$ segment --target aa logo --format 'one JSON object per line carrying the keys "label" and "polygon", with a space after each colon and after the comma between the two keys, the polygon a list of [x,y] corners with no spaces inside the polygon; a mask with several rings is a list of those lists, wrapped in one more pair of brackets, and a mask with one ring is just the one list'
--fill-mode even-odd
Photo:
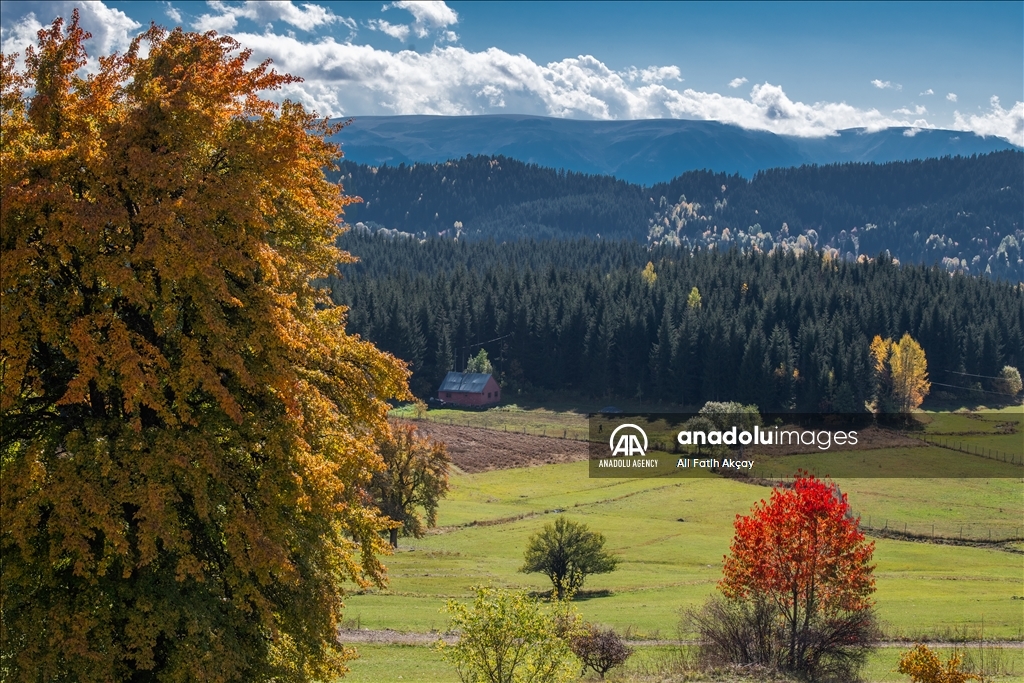
{"label": "aa logo", "polygon": [[[623,456],[627,457],[638,456],[644,456],[648,447],[648,438],[643,429],[633,424],[622,424],[612,432],[609,443],[613,456]],[[642,446],[638,437],[642,437]],[[621,430],[629,430],[624,432]]]}

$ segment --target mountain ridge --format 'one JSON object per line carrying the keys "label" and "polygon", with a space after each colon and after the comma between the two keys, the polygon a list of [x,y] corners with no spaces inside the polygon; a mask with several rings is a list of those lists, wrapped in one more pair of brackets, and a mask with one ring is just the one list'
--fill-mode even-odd
{"label": "mountain ridge", "polygon": [[608,175],[644,186],[664,182],[693,169],[738,174],[748,178],[761,170],[814,164],[821,165],[851,162],[884,162],[978,154],[1021,148],[1000,138],[980,136],[969,132],[935,129],[890,128],[874,132],[851,128],[823,138],[802,138],[746,129],[722,122],[673,119],[650,119],[627,121],[590,121],[524,115],[434,116],[357,116],[333,138],[341,144],[347,160],[372,166],[443,162],[471,155],[504,156],[540,166],[598,175]]}

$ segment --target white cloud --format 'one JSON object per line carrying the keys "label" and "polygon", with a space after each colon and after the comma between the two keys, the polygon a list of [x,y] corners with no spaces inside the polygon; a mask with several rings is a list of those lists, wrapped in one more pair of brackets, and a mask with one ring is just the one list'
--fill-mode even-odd
{"label": "white cloud", "polygon": [[0,28],[0,48],[4,54],[18,53],[23,61],[26,46],[36,44],[36,35],[43,25],[38,21],[34,12],[30,12],[17,20],[12,26]]}
{"label": "white cloud", "polygon": [[173,6],[170,2],[165,2],[165,13],[168,18],[173,22],[180,25],[182,22],[182,16],[179,10]]}
{"label": "white cloud", "polygon": [[33,10],[0,31],[0,45],[5,54],[19,52],[23,60],[26,47],[37,43],[36,32],[59,16],[69,23],[74,9],[79,9],[80,25],[93,36],[85,44],[89,56],[89,68],[96,67],[96,56],[125,50],[142,25],[129,17],[122,11],[108,7],[98,0],[33,2]]}
{"label": "white cloud", "polygon": [[954,129],[974,132],[979,135],[999,137],[1010,141],[1019,146],[1024,146],[1024,102],[1017,102],[1008,110],[1003,108],[998,97],[994,96],[990,100],[990,108],[989,112],[978,115],[963,116],[958,110],[954,114]]}
{"label": "white cloud", "polygon": [[934,90],[930,88],[918,94],[921,96],[927,96],[934,95]]}
{"label": "white cloud", "polygon": [[956,94],[951,92],[946,95],[946,99],[951,102],[957,102],[958,98]]}
{"label": "white cloud", "polygon": [[381,19],[376,19],[368,21],[368,26],[370,29],[382,32],[391,37],[404,42],[408,37],[410,33],[409,26],[398,24],[393,24]]}
{"label": "white cloud", "polygon": [[589,54],[540,65],[522,54],[514,55],[495,48],[476,53],[456,46],[436,47],[422,55],[409,51],[389,52],[364,45],[342,44],[329,37],[311,44],[286,36],[243,34],[235,36],[245,45],[254,48],[257,59],[272,58],[279,70],[302,75],[306,81],[286,87],[284,94],[331,116],[406,114],[467,115],[513,111],[519,113],[586,119],[683,118],[713,120],[784,134],[819,137],[847,128],[883,129],[890,126],[932,128],[927,121],[885,115],[875,109],[859,109],[845,103],[818,102],[811,104],[791,101],[780,86],[767,83],[754,85],[748,98],[669,87],[681,78],[678,67],[655,67],[615,71]]}
{"label": "white cloud", "polygon": [[[715,120],[747,128],[803,137],[823,137],[851,127],[872,130],[897,127],[915,131],[943,127],[1001,137],[1024,147],[1024,103],[1018,102],[1006,109],[994,98],[988,111],[970,115],[955,114],[955,124],[929,122],[925,106],[909,105],[885,115],[875,108],[861,108],[842,102],[803,102],[791,100],[779,84],[755,83],[746,97],[681,88],[681,70],[673,65],[613,70],[594,56],[584,55],[541,64],[522,54],[512,54],[496,48],[476,52],[441,42],[425,53],[383,50],[327,37],[308,39],[273,32],[272,28],[263,33],[235,33],[241,44],[254,50],[254,62],[270,58],[279,71],[304,77],[304,82],[289,84],[271,96],[291,98],[322,114],[333,116],[406,114],[466,115],[509,112],[581,119],[622,120],[660,118]],[[36,11],[4,23],[1,37],[4,52],[24,52],[24,46],[35,42],[35,32],[56,15],[70,16],[72,7],[81,7],[83,27],[95,35],[88,46],[91,56],[124,49],[141,27],[123,13],[96,2],[67,1],[34,4]],[[245,17],[259,25],[278,20],[306,30],[331,22],[355,29],[355,22],[320,8],[284,2],[228,5],[214,1],[203,21],[224,26]],[[433,27],[442,38],[458,17],[442,3],[426,6],[401,4],[423,27]],[[411,37],[416,25],[387,25],[405,28]]]}
{"label": "white cloud", "polygon": [[[458,23],[458,14],[442,1],[421,1],[399,0],[384,6],[385,11],[390,7],[407,10],[413,15],[414,21],[412,27],[418,37],[425,38],[432,31],[445,29],[449,26]],[[449,31],[444,34],[448,34],[455,35]],[[449,40],[454,43],[454,38]]]}
{"label": "white cloud", "polygon": [[745,77],[738,77],[731,80],[727,85],[731,88],[737,88],[748,82],[748,79]]}
{"label": "white cloud", "polygon": [[208,6],[215,12],[201,15],[193,23],[193,28],[199,31],[214,30],[220,32],[232,31],[236,26],[239,18],[243,18],[260,23],[281,21],[305,31],[310,31],[318,27],[336,22],[340,22],[352,28],[353,24],[334,14],[330,9],[314,4],[303,4],[300,8],[289,0],[249,0],[239,5],[229,5],[219,0],[208,0]]}
{"label": "white cloud", "polygon": [[[666,66],[664,67],[649,67],[642,69],[631,67],[624,71],[623,75],[632,82],[639,80],[644,83],[659,83],[670,80],[682,82],[680,69],[675,66]],[[580,55],[580,59],[586,59],[586,58]]]}
{"label": "white cloud", "polygon": [[503,93],[501,89],[491,85],[487,85],[477,93],[477,97],[486,97],[491,107],[502,108],[506,107],[504,98],[502,97]]}
{"label": "white cloud", "polygon": [[899,91],[903,89],[901,84],[895,84],[890,81],[884,81],[877,79],[871,81],[872,85],[879,89],[891,89]]}
{"label": "white cloud", "polygon": [[250,12],[246,12],[244,7],[229,7],[215,0],[211,0],[208,4],[215,10],[219,10],[219,14],[204,14],[195,19],[192,23],[192,29],[202,32],[209,31],[216,31],[222,33],[230,31],[236,27],[239,16],[245,16]]}

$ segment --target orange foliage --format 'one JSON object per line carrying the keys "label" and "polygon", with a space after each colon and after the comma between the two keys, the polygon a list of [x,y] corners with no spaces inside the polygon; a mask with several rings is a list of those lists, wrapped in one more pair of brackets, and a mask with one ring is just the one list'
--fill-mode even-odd
{"label": "orange foliage", "polygon": [[[386,467],[375,474],[368,488],[381,511],[397,524],[390,529],[390,542],[394,549],[398,547],[399,527],[407,534],[421,539],[427,528],[436,527],[439,500],[448,493],[450,463],[445,444],[419,435],[414,424],[399,422],[391,425],[391,436],[381,441],[376,447]],[[419,512],[420,508],[426,514],[426,524]]]}
{"label": "orange foliage", "polygon": [[919,643],[915,648],[902,653],[899,661],[898,672],[910,676],[912,683],[965,683],[971,680],[981,680],[980,676],[963,672],[961,668],[962,656],[954,652],[943,665],[938,656],[925,645]]}
{"label": "orange foliage", "polygon": [[919,343],[906,332],[898,342],[875,336],[870,346],[870,352],[874,362],[876,390],[876,407],[883,412],[909,413],[919,407],[930,390],[930,383],[927,378],[927,364],[925,354]]}
{"label": "orange foliage", "polygon": [[344,580],[382,583],[385,571],[375,556],[387,550],[378,532],[389,525],[362,492],[381,462],[372,445],[387,433],[386,398],[408,396],[404,364],[344,331],[344,312],[311,284],[349,257],[335,247],[341,210],[352,201],[323,175],[341,153],[325,137],[337,130],[293,103],[275,104],[260,96],[294,80],[263,65],[247,68],[249,53],[230,38],[150,28],[125,54],[102,57],[97,72],[82,75],[86,57],[77,14],[66,28],[60,20],[41,32],[20,73],[13,55],[3,55],[0,274],[0,417],[2,591],[0,595],[0,676],[5,680],[129,680],[152,673],[169,680],[323,680],[339,675],[351,654],[335,641]]}

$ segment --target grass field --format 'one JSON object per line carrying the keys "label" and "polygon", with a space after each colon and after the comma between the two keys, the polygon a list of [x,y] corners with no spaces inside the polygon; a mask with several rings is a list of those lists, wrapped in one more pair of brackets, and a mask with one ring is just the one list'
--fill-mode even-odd
{"label": "grass field", "polygon": [[987,455],[991,457],[1008,456],[1019,463],[1024,459],[1024,414],[1018,409],[1005,408],[997,411],[976,412],[926,413],[922,416],[925,422],[925,438],[934,443],[940,443],[952,448],[965,449]]}
{"label": "grass field", "polygon": [[[734,517],[768,494],[768,489],[727,480],[589,479],[583,462],[454,476],[452,493],[440,510],[441,531],[419,540],[404,539],[398,553],[389,560],[390,591],[350,596],[345,616],[367,628],[390,628],[403,631],[443,630],[446,618],[438,612],[447,597],[466,598],[472,585],[490,583],[542,592],[549,588],[542,576],[517,573],[528,536],[562,510],[607,535],[608,547],[622,560],[618,572],[592,577],[585,588],[596,594],[579,602],[584,617],[647,637],[667,637],[674,631],[679,607],[696,604],[714,590],[723,556],[728,550]],[[1012,598],[1024,596],[1024,557],[995,549],[937,545],[878,539],[876,552],[879,612],[891,632],[904,636],[935,635],[985,622],[988,637],[1020,638],[1024,603]],[[972,480],[970,485],[989,489],[973,498],[959,481],[878,480],[841,480],[852,504],[864,514],[878,501],[890,512],[924,519],[941,513],[980,523],[993,517],[993,507],[1019,519],[1024,506],[1017,483],[998,480]]]}
{"label": "grass field", "polygon": [[[617,572],[590,577],[576,606],[585,618],[642,639],[675,639],[680,609],[698,604],[714,592],[732,536],[732,520],[771,492],[765,487],[715,477],[699,479],[590,479],[585,462],[453,475],[451,492],[440,508],[439,528],[423,539],[402,539],[399,551],[387,560],[391,582],[388,590],[349,595],[345,605],[346,626],[425,633],[445,631],[448,617],[440,611],[446,599],[469,599],[472,586],[483,584],[527,589],[541,595],[551,589],[545,578],[517,572],[528,537],[562,512],[605,534],[608,548],[621,559]],[[983,634],[987,640],[1024,641],[1024,555],[990,547],[970,547],[877,538],[875,552],[878,612],[889,637],[940,640],[963,634]],[[936,535],[955,535],[964,524],[965,536],[984,539],[987,529],[1001,532],[1024,525],[1024,488],[1020,479],[845,479],[836,479],[865,523],[925,534],[935,525]],[[457,681],[453,671],[425,646],[358,645],[363,658],[352,664],[352,681]],[[521,428],[551,430],[586,423],[578,413],[507,410]],[[974,431],[983,438],[1007,421],[943,415],[927,426],[931,434]],[[655,673],[667,661],[656,646],[639,651],[627,680],[660,680]],[[893,672],[898,650],[885,648],[874,656],[865,675],[872,681],[906,680]],[[1023,650],[997,651],[1005,676],[994,680],[1024,680]],[[485,426],[472,420],[497,419],[487,413],[462,413],[465,425]]]}

